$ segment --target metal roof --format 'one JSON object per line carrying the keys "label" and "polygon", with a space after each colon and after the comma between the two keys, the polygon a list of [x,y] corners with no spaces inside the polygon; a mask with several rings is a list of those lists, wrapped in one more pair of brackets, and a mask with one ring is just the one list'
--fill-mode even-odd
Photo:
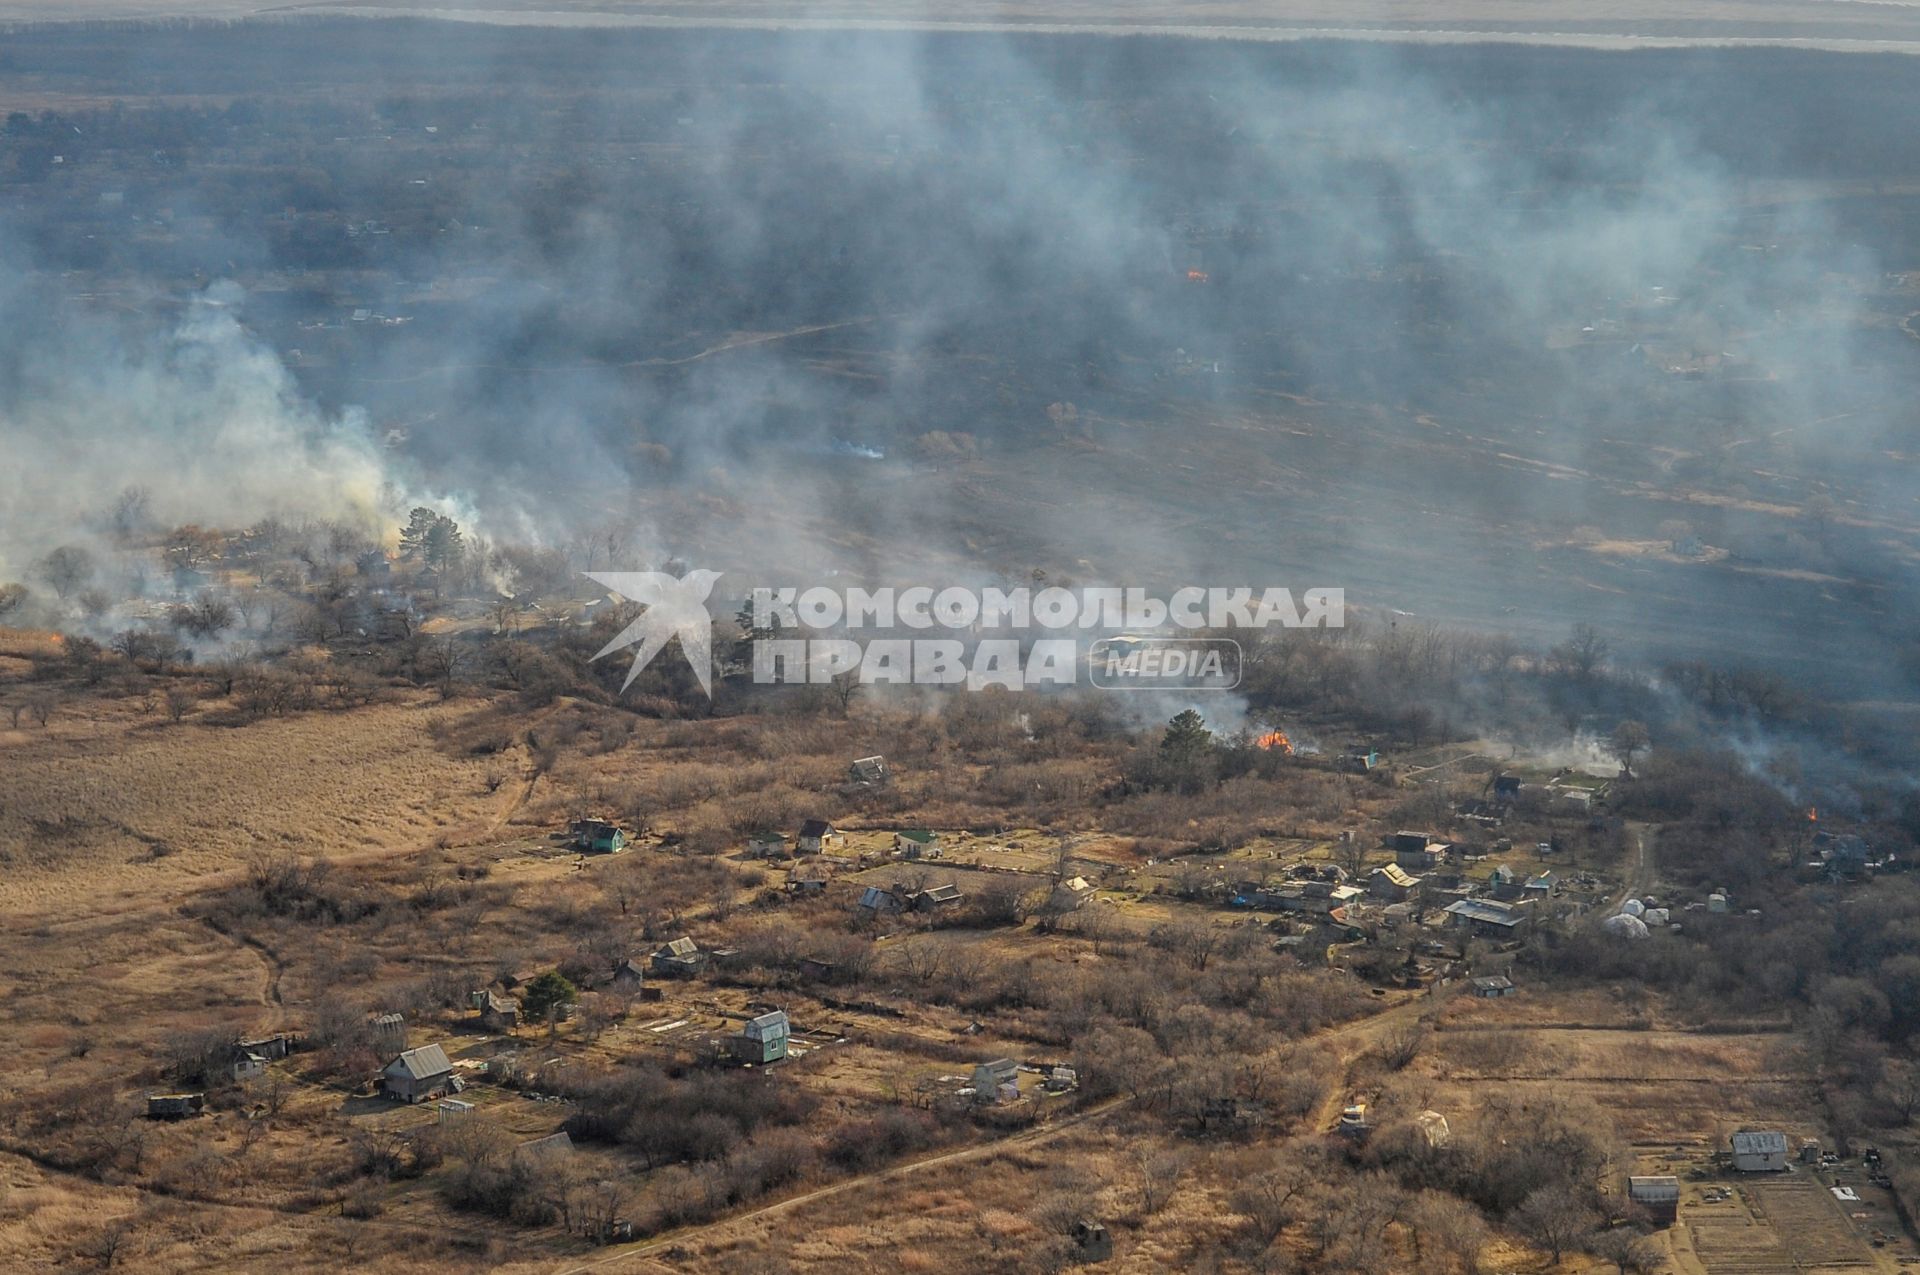
{"label": "metal roof", "polygon": [[1496,901],[1476,899],[1462,899],[1445,907],[1444,912],[1477,921],[1500,925],[1517,925],[1525,918],[1523,913],[1505,904]]}
{"label": "metal roof", "polygon": [[749,1020],[742,1032],[748,1039],[765,1040],[784,1038],[790,1034],[790,1024],[785,1011],[772,1011]]}
{"label": "metal roof", "polygon": [[402,1052],[384,1070],[387,1075],[404,1075],[411,1079],[420,1080],[451,1072],[451,1064],[441,1045],[433,1044]]}
{"label": "metal roof", "polygon": [[1788,1149],[1787,1139],[1783,1133],[1776,1131],[1743,1131],[1734,1133],[1730,1139],[1733,1152],[1737,1154],[1785,1154]]}

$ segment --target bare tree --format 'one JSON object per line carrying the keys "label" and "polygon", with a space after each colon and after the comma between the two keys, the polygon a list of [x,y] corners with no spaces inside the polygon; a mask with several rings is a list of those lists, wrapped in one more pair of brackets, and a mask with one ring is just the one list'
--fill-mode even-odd
{"label": "bare tree", "polygon": [[1368,855],[1368,848],[1364,839],[1351,831],[1343,834],[1336,847],[1336,862],[1352,878],[1357,879],[1364,871]]}
{"label": "bare tree", "polygon": [[1463,1275],[1478,1275],[1482,1255],[1489,1237],[1489,1227],[1479,1211],[1466,1201],[1440,1191],[1425,1191],[1413,1201],[1410,1222],[1420,1266],[1424,1269],[1434,1265],[1430,1258],[1436,1256],[1451,1258]]}
{"label": "bare tree", "polygon": [[1156,1151],[1147,1147],[1137,1147],[1134,1154],[1136,1168],[1139,1174],[1142,1212],[1149,1216],[1158,1213],[1172,1197],[1188,1167],[1188,1157],[1180,1150]]}
{"label": "bare tree", "polygon": [[1383,1039],[1381,1046],[1383,1059],[1392,1070],[1399,1071],[1410,1065],[1419,1054],[1426,1041],[1427,1031],[1425,1024],[1417,1021],[1400,1025],[1389,1031]]}
{"label": "bare tree", "polygon": [[88,583],[96,572],[96,564],[92,554],[82,547],[69,545],[55,548],[37,562],[34,567],[34,574],[55,591],[62,600],[66,600]]}
{"label": "bare tree", "polygon": [[1621,721],[1613,732],[1609,742],[1609,751],[1620,762],[1624,776],[1631,778],[1633,759],[1650,746],[1650,736],[1647,726],[1636,720],[1629,719]]}
{"label": "bare tree", "polygon": [[1587,1249],[1604,1260],[1614,1264],[1618,1275],[1639,1275],[1656,1270],[1662,1264],[1662,1253],[1659,1245],[1650,1237],[1626,1227],[1595,1232],[1584,1244]]}
{"label": "bare tree", "polygon": [[1317,1179],[1316,1166],[1296,1156],[1287,1155],[1272,1167],[1242,1177],[1232,1194],[1233,1208],[1247,1217],[1263,1243],[1270,1245],[1300,1214],[1299,1205]]}
{"label": "bare tree", "polygon": [[1912,1062],[1896,1062],[1888,1066],[1883,1084],[1883,1092],[1890,1107],[1900,1115],[1903,1123],[1911,1125],[1920,1111],[1920,1065]]}
{"label": "bare tree", "polygon": [[1536,1189],[1524,1199],[1511,1218],[1516,1230],[1532,1242],[1549,1251],[1554,1265],[1559,1264],[1565,1250],[1586,1233],[1594,1220],[1593,1213],[1571,1189],[1557,1184]]}
{"label": "bare tree", "polygon": [[1568,641],[1553,648],[1552,655],[1562,667],[1583,681],[1593,679],[1610,654],[1610,643],[1590,624],[1581,623],[1575,626]]}
{"label": "bare tree", "polygon": [[77,1250],[78,1255],[90,1258],[103,1269],[113,1269],[131,1241],[133,1233],[131,1219],[119,1218],[111,1221],[79,1245]]}

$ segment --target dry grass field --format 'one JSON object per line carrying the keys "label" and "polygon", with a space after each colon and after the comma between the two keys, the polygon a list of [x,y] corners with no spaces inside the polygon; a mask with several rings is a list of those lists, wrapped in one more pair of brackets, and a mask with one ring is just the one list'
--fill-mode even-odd
{"label": "dry grass field", "polygon": [[188,721],[175,724],[141,710],[137,702],[88,700],[83,709],[57,714],[45,730],[30,726],[0,732],[7,761],[8,800],[0,812],[1,910],[18,915],[63,916],[74,910],[73,886],[84,881],[90,910],[108,910],[173,893],[201,877],[233,870],[258,850],[277,850],[349,860],[479,837],[507,815],[520,791],[512,784],[491,795],[484,791],[485,761],[446,754],[429,734],[436,710],[424,699],[332,715],[321,714],[233,727]]}

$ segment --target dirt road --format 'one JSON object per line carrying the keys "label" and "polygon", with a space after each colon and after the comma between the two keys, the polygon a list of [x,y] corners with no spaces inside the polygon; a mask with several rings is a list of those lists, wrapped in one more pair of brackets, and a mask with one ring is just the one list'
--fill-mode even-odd
{"label": "dirt road", "polygon": [[1013,1136],[940,1154],[847,1179],[822,1188],[701,1226],[687,1229],[582,1263],[562,1268],[558,1275],[580,1275],[626,1264],[630,1270],[659,1265],[650,1261],[650,1255],[697,1237],[790,1211],[881,1181],[885,1181],[937,1167],[988,1157],[1007,1149],[1044,1144],[1085,1123],[1096,1120],[1127,1105],[1132,1099],[1116,1096],[1072,1115]]}
{"label": "dirt road", "polygon": [[[753,1210],[616,1251],[587,1262],[564,1266],[555,1275],[580,1275],[614,1268],[635,1271],[668,1269],[650,1259],[652,1255],[699,1237],[787,1212],[875,1183],[961,1162],[985,1158],[1008,1149],[1033,1146],[1052,1141],[1079,1126],[1104,1117],[1127,1106],[1132,1099],[1116,1096],[1055,1122],[1005,1138],[936,1155],[848,1179]],[[1345,1023],[1311,1037],[1311,1041],[1349,1041],[1357,1044],[1350,1057],[1391,1027],[1416,1017],[1432,1003],[1418,994],[1375,1014]],[[1344,1068],[1341,1085],[1333,1087],[1306,1127],[1329,1130],[1345,1101]]]}

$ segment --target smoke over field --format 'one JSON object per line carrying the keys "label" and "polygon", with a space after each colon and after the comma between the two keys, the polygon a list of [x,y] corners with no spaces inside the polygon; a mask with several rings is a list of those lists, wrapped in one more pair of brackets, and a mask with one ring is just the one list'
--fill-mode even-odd
{"label": "smoke over field", "polygon": [[[1920,347],[1898,324],[1913,309],[1915,139],[1894,125],[1913,93],[1898,61],[1752,52],[1593,53],[978,35],[518,32],[350,21],[123,34],[25,33],[8,56],[37,67],[37,99],[5,124],[1,307],[10,341],[0,429],[11,457],[0,557],[15,576],[138,484],[164,497],[163,519],[234,525],[270,513],[384,527],[422,498],[475,519],[492,535],[563,547],[617,524],[636,560],[695,559],[741,575],[802,571],[877,579],[1054,576],[1105,584],[1202,578],[1345,587],[1357,609],[1546,638],[1592,621],[1624,651],[1660,657],[1714,653],[1735,630],[1749,659],[1900,699],[1916,535],[1910,404]],[[104,51],[140,95],[103,102],[94,59]],[[1845,85],[1843,132],[1795,104]]]}

